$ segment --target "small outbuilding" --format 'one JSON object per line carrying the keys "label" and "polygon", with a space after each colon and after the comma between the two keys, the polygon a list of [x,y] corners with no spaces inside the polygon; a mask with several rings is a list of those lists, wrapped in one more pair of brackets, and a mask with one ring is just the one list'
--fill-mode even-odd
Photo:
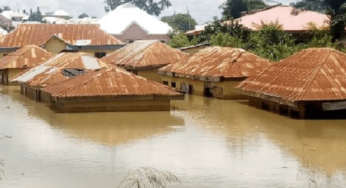
{"label": "small outbuilding", "polygon": [[253,76],[242,82],[235,88],[250,98],[250,105],[263,109],[282,114],[303,118],[323,117],[325,115],[337,114],[337,112],[345,113],[346,107],[346,54],[340,52],[334,49],[326,48],[310,48],[297,53],[277,63],[258,74]]}
{"label": "small outbuilding", "polygon": [[158,83],[135,75],[120,68],[114,67],[109,67],[93,71],[88,73],[50,86],[43,89],[42,96],[48,100],[50,100],[54,109],[59,112],[69,113],[72,112],[97,112],[120,111],[170,111],[170,100],[180,100],[185,99],[183,95],[175,91],[171,88]]}
{"label": "small outbuilding", "polygon": [[10,85],[10,79],[29,68],[31,68],[39,65],[44,62],[48,59],[53,56],[53,55],[45,50],[34,45],[28,45],[14,52],[9,54],[0,60],[0,84],[5,85]]}
{"label": "small outbuilding", "polygon": [[163,84],[172,86],[182,92],[198,95],[223,99],[242,99],[246,97],[235,91],[234,86],[249,77],[261,71],[271,65],[269,61],[244,50],[239,48],[217,47],[208,47],[187,59],[183,59],[178,63],[172,64],[159,69],[158,73],[162,75],[162,80]]}
{"label": "small outbuilding", "polygon": [[103,67],[107,67],[108,65],[99,59],[85,53],[61,53],[46,61],[40,65],[26,71],[13,78],[12,81],[17,83],[21,85],[21,93],[32,99],[37,100],[35,101],[50,102],[43,99],[45,98],[41,98],[41,89],[53,84],[62,82],[71,78],[82,75],[86,73],[91,70],[95,70],[100,69]]}
{"label": "small outbuilding", "polygon": [[175,49],[157,40],[144,40],[140,41],[137,41],[131,44],[129,44],[123,48],[112,53],[101,59],[109,64],[113,64],[123,68],[130,72],[135,74],[149,79],[154,81],[161,82],[161,76],[156,73],[157,69],[167,65],[176,63],[181,60],[189,57],[189,55],[177,49]]}

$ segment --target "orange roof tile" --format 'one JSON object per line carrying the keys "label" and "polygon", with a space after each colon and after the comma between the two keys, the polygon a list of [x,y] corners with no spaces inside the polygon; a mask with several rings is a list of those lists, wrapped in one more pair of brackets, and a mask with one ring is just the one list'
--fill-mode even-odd
{"label": "orange roof tile", "polygon": [[159,69],[159,73],[163,73],[167,72],[171,73],[175,73],[176,76],[183,77],[191,77],[195,76],[206,77],[212,77],[217,78],[221,77],[228,78],[239,78],[248,77],[258,72],[271,65],[271,63],[267,60],[257,56],[242,49],[237,48],[219,47],[209,47],[202,50],[189,58],[189,59],[180,61],[179,63],[172,64],[165,67]]}
{"label": "orange roof tile", "polygon": [[188,57],[188,54],[184,53],[177,49],[175,49],[159,41],[155,40],[139,40],[120,49],[110,54],[103,58],[105,62],[114,64],[128,68],[138,68],[156,66],[160,67],[168,64],[175,63],[184,58]]}
{"label": "orange roof tile", "polygon": [[297,101],[318,101],[341,100],[346,100],[346,54],[340,52],[336,50],[328,48],[310,48],[297,53],[277,63],[258,74],[249,78],[243,82],[240,83],[236,88],[245,94],[253,96],[265,95],[282,99],[286,101],[296,102]]}
{"label": "orange roof tile", "polygon": [[30,69],[20,74],[16,77],[11,80],[15,82],[25,83],[31,86],[36,87],[44,87],[69,79],[69,77],[62,74],[63,69],[72,69],[93,70],[98,69],[109,66],[101,60],[90,55],[85,53],[61,53],[48,60],[40,65]]}
{"label": "orange roof tile", "polygon": [[26,68],[30,68],[39,65],[54,55],[50,53],[45,50],[34,45],[28,45],[14,52],[9,54],[1,59],[0,60],[0,70],[3,69],[7,69]]}
{"label": "orange roof tile", "polygon": [[93,71],[81,76],[52,85],[42,90],[49,93],[54,97],[64,98],[75,97],[86,97],[109,96],[145,96],[149,95],[166,96],[183,96],[169,87],[153,81],[140,77],[128,72],[121,68],[113,67],[109,67],[107,68],[103,68],[99,70]]}
{"label": "orange roof tile", "polygon": [[0,47],[22,47],[26,45],[34,45],[41,46],[53,36],[57,36],[68,43],[72,45],[77,45],[81,41],[86,40],[90,40],[90,45],[110,45],[123,44],[122,42],[111,35],[108,34],[99,28],[99,25],[93,24],[20,24],[15,30],[1,38],[0,39]]}

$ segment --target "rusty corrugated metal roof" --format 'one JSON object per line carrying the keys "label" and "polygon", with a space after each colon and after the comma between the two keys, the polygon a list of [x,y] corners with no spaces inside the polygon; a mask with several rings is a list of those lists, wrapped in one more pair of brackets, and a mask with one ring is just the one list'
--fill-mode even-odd
{"label": "rusty corrugated metal roof", "polygon": [[272,63],[265,59],[248,52],[242,49],[237,48],[219,47],[209,47],[204,49],[192,56],[188,59],[183,60],[178,63],[172,64],[162,68],[158,70],[161,73],[167,72],[174,73],[177,75],[190,77],[193,76],[217,77],[232,78],[239,78],[248,77],[258,72],[271,65]]}
{"label": "rusty corrugated metal roof", "polygon": [[121,68],[113,67],[108,67],[96,71],[92,71],[84,75],[52,85],[42,90],[49,93],[54,97],[66,98],[73,97],[86,97],[109,96],[134,96],[139,95],[144,96],[148,95],[169,96],[181,96],[183,95],[175,91],[171,88],[162,84],[152,81],[142,77],[137,76]]}
{"label": "rusty corrugated metal roof", "polygon": [[300,101],[311,101],[346,100],[346,54],[340,52],[336,50],[328,48],[312,48],[304,50],[293,55],[268,68],[262,72],[240,83],[236,88],[246,94],[254,96],[262,94],[263,95],[270,96],[293,102]]}
{"label": "rusty corrugated metal roof", "polygon": [[46,87],[46,86],[61,82],[70,78],[62,73],[63,69],[76,69],[93,70],[98,69],[109,66],[101,60],[90,55],[85,53],[61,53],[48,60],[40,65],[30,69],[20,74],[16,77],[11,80],[15,82],[25,83],[31,86],[36,87]]}
{"label": "rusty corrugated metal roof", "polygon": [[0,39],[0,47],[22,47],[26,45],[34,45],[41,46],[53,36],[57,36],[68,43],[72,45],[76,45],[79,41],[86,40],[90,40],[90,45],[110,45],[123,44],[121,41],[110,35],[100,29],[99,25],[95,24],[21,24],[13,31]]}
{"label": "rusty corrugated metal roof", "polygon": [[7,69],[26,68],[30,68],[39,65],[54,55],[50,53],[45,50],[34,45],[28,45],[14,52],[9,54],[1,59],[0,60],[0,70],[3,69]]}
{"label": "rusty corrugated metal roof", "polygon": [[180,60],[189,56],[189,55],[177,49],[175,49],[159,41],[155,40],[139,40],[120,49],[110,54],[103,58],[102,58],[105,62],[114,64],[119,65],[125,67],[134,68],[162,66],[165,65],[178,62]]}

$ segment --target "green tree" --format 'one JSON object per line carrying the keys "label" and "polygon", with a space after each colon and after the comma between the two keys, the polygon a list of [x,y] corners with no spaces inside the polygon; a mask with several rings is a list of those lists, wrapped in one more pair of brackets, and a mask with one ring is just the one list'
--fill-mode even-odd
{"label": "green tree", "polygon": [[261,9],[262,9],[268,6],[268,5],[261,0],[244,0],[246,3],[248,11],[256,10]]}
{"label": "green tree", "polygon": [[172,40],[168,43],[171,47],[175,48],[179,48],[188,46],[195,45],[198,43],[198,39],[196,38],[195,38],[191,41],[190,42],[188,38],[184,33],[181,33],[177,34],[173,35],[173,36]]}
{"label": "green tree", "polygon": [[123,4],[131,2],[132,3],[141,9],[147,12],[148,14],[153,15],[159,16],[164,9],[168,8],[172,5],[170,1],[171,0],[160,0],[156,2],[157,1],[151,0],[105,0],[104,2],[108,5],[105,7],[105,11],[108,12],[111,10],[113,10],[119,6]]}
{"label": "green tree", "polygon": [[196,20],[193,18],[188,14],[178,14],[176,15],[170,16],[166,16],[161,18],[161,21],[168,23],[172,28],[175,28],[181,31],[184,31],[193,30],[197,24]]}
{"label": "green tree", "polygon": [[39,7],[37,7],[37,12],[33,13],[31,9],[30,12],[30,13],[28,21],[33,21],[42,22],[42,14]]}
{"label": "green tree", "polygon": [[229,33],[224,34],[221,32],[220,32],[216,35],[212,35],[210,39],[210,44],[213,46],[231,47],[240,48],[245,48],[245,45],[242,40],[233,36],[228,34]]}
{"label": "green tree", "polygon": [[77,17],[80,19],[87,17],[90,17],[85,13],[82,14]]}
{"label": "green tree", "polygon": [[[226,0],[219,8],[223,10],[222,12],[223,20],[228,20],[232,18],[236,19],[237,18],[241,17],[241,12],[245,11],[249,11],[266,8],[268,6],[262,1],[264,0]],[[265,0],[268,1],[270,0]]]}
{"label": "green tree", "polygon": [[[302,10],[323,11],[325,11],[326,14],[330,16],[330,29],[331,35],[333,39],[331,40],[334,42],[341,39],[342,32],[344,31],[346,18],[346,0],[300,0],[302,1],[296,3],[292,3],[291,5]],[[298,14],[302,11],[294,11],[293,14]]]}

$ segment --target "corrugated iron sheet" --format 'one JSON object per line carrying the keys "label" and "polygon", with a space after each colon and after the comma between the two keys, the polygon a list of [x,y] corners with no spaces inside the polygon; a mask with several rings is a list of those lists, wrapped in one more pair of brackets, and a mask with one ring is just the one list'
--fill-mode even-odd
{"label": "corrugated iron sheet", "polygon": [[110,67],[106,68],[103,68],[99,70],[90,72],[84,75],[52,85],[42,90],[49,93],[54,97],[68,98],[69,97],[84,97],[107,96],[134,96],[138,95],[142,96],[149,95],[172,96],[179,96],[183,95],[175,91],[171,88],[162,84],[137,76],[124,70],[120,68],[114,67]]}
{"label": "corrugated iron sheet", "polygon": [[177,62],[182,59],[188,57],[188,54],[184,53],[177,49],[172,48],[169,46],[159,41],[155,40],[140,40],[128,45],[125,47],[110,54],[103,58],[105,62],[131,68],[135,68],[155,66],[161,66]]}
{"label": "corrugated iron sheet", "polygon": [[333,49],[325,48],[310,48],[297,53],[268,68],[259,74],[251,77],[239,84],[236,88],[247,94],[256,95],[263,95],[279,97],[281,99],[294,102],[299,101],[317,101],[340,100],[346,100],[346,54],[340,52]]}
{"label": "corrugated iron sheet", "polygon": [[237,48],[215,47],[210,47],[204,49],[192,56],[188,59],[183,60],[178,63],[169,65],[158,70],[163,73],[174,73],[182,75],[186,75],[187,77],[194,76],[218,77],[231,78],[239,78],[248,77],[258,72],[271,65],[271,63],[267,60],[257,56],[242,49]]}
{"label": "corrugated iron sheet", "polygon": [[13,31],[0,39],[0,47],[22,47],[26,45],[34,45],[41,46],[53,36],[56,36],[60,38],[64,41],[72,45],[76,45],[80,40],[91,40],[90,45],[110,45],[123,44],[122,42],[111,35],[108,34],[99,28],[99,25],[93,24],[21,24]]}
{"label": "corrugated iron sheet", "polygon": [[[63,69],[77,69],[92,70],[104,67],[108,67],[108,65],[101,60],[94,57],[88,54],[84,53],[61,53],[38,66],[28,70],[20,74],[15,78],[11,81],[25,83],[31,86],[36,87],[46,87],[46,86],[61,82],[70,78],[61,73]],[[85,61],[86,57],[94,58],[98,65],[99,66],[89,66],[90,60],[91,59],[87,58],[89,60]]]}
{"label": "corrugated iron sheet", "polygon": [[7,69],[26,68],[30,68],[39,65],[54,55],[50,53],[45,50],[34,45],[28,45],[14,52],[9,54],[1,59],[0,60],[0,70],[3,69]]}

